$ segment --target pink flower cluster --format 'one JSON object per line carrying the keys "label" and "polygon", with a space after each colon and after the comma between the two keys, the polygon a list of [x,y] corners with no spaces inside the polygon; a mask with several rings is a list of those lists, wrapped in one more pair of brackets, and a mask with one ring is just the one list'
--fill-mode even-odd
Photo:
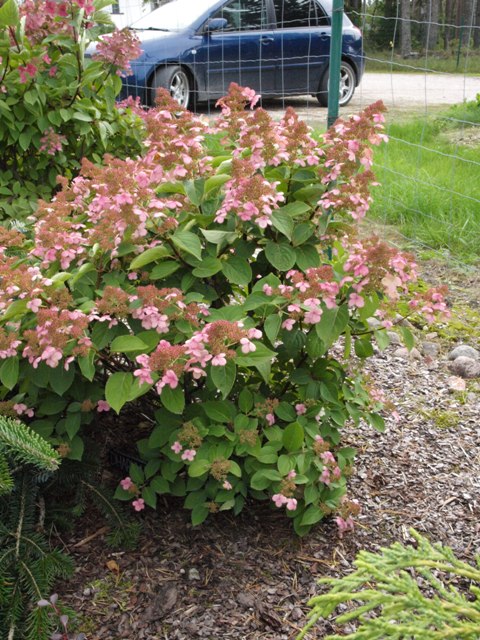
{"label": "pink flower cluster", "polygon": [[289,498],[284,495],[280,493],[272,496],[272,501],[274,502],[275,506],[279,508],[286,504],[286,510],[292,511],[296,510],[298,504],[297,499],[293,498]]}
{"label": "pink flower cluster", "polygon": [[63,144],[65,144],[66,140],[65,136],[63,136],[57,133],[50,127],[46,131],[40,140],[41,146],[40,144],[39,151],[53,156],[54,155],[62,150]]}
{"label": "pink flower cluster", "polygon": [[93,59],[108,63],[115,67],[118,76],[125,77],[133,73],[129,62],[141,56],[140,42],[136,34],[131,29],[123,29],[103,36],[100,42],[97,44],[96,51],[93,55]]}

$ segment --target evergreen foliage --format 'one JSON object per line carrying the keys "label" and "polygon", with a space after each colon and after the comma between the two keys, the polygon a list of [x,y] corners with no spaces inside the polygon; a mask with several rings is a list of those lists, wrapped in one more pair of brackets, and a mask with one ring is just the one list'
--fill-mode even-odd
{"label": "evergreen foliage", "polygon": [[361,551],[355,562],[356,572],[342,578],[324,578],[319,583],[331,586],[329,592],[313,598],[309,603],[311,607],[310,620],[296,640],[301,640],[320,618],[328,618],[340,603],[349,603],[349,610],[335,618],[335,625],[340,627],[353,621],[359,622],[356,631],[343,635],[331,635],[325,640],[338,640],[347,638],[353,640],[383,640],[389,638],[397,640],[433,640],[451,638],[457,640],[474,640],[480,638],[480,556],[476,560],[476,567],[459,560],[450,548],[437,543],[433,545],[416,531],[410,530],[416,541],[416,546],[404,546],[397,542],[378,553]]}
{"label": "evergreen foliage", "polygon": [[40,474],[50,473],[58,468],[60,459],[55,450],[31,429],[20,422],[0,416],[0,487],[3,495],[0,499],[0,628],[6,640],[42,640],[48,638],[54,624],[47,610],[36,608],[34,604],[50,592],[56,578],[70,575],[73,568],[71,560],[58,550],[51,550],[48,542],[43,534],[37,530],[37,500]]}

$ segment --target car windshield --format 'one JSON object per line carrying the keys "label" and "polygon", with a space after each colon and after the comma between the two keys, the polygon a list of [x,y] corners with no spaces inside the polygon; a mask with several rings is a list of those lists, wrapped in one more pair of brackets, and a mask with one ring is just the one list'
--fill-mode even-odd
{"label": "car windshield", "polygon": [[132,29],[156,29],[168,31],[179,31],[187,28],[205,13],[208,9],[216,4],[215,0],[171,0],[171,1],[143,17],[132,25]]}

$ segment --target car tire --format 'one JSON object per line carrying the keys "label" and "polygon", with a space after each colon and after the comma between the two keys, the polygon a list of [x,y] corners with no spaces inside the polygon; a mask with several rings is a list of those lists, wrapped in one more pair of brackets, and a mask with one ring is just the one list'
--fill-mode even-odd
{"label": "car tire", "polygon": [[[352,98],[354,94],[356,83],[356,75],[354,70],[348,62],[342,60],[340,71],[340,95],[339,106],[346,106]],[[321,106],[328,107],[328,90],[329,70],[327,69],[320,82],[319,90],[316,95],[317,99]]]}
{"label": "car tire", "polygon": [[158,88],[163,88],[167,89],[172,97],[179,103],[181,107],[188,108],[192,101],[192,82],[186,71],[180,66],[164,66],[166,67],[157,68],[152,78],[150,94],[150,104],[154,107],[156,94]]}

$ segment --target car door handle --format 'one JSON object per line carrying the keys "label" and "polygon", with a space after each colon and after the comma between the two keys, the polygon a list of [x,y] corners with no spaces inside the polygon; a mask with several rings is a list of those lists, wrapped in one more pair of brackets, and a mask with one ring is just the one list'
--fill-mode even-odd
{"label": "car door handle", "polygon": [[319,37],[320,37],[321,40],[328,40],[330,38],[330,34],[326,32],[321,32]]}
{"label": "car door handle", "polygon": [[272,43],[274,40],[274,38],[265,36],[266,37],[261,37],[260,40],[261,44],[264,45]]}

